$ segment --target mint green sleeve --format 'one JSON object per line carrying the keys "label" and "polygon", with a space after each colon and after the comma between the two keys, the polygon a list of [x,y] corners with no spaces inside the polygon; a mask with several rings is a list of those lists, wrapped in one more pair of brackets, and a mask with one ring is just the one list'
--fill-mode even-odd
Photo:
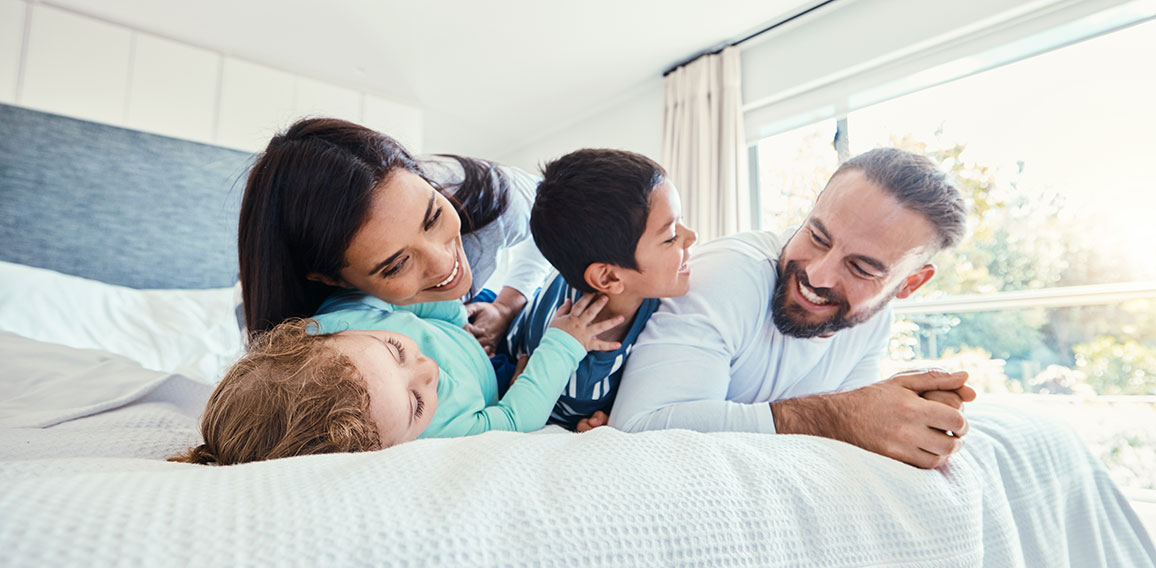
{"label": "mint green sleeve", "polygon": [[381,330],[398,331],[388,323],[392,312],[362,303],[348,302],[332,308],[324,313],[315,314],[312,318],[318,323],[321,333],[336,333],[348,330]]}
{"label": "mint green sleeve", "polygon": [[556,328],[550,328],[546,332],[523,372],[513,383],[497,405],[487,407],[473,414],[472,419],[463,435],[469,435],[494,430],[529,432],[541,429],[546,423],[555,404],[579,363],[588,354],[581,343],[568,334]]}
{"label": "mint green sleeve", "polygon": [[313,319],[319,323],[322,333],[332,333],[348,330],[387,330],[405,333],[405,330],[389,324],[391,314],[409,312],[422,319],[437,319],[449,322],[456,327],[464,327],[467,320],[466,310],[460,301],[451,301],[424,303],[404,306],[392,305],[373,298],[361,296],[338,302],[327,307],[325,311],[314,315]]}
{"label": "mint green sleeve", "polygon": [[398,311],[409,311],[423,319],[436,319],[446,321],[458,327],[464,327],[468,320],[467,312],[463,303],[457,300],[448,300],[450,301],[431,302],[408,305],[392,305]]}

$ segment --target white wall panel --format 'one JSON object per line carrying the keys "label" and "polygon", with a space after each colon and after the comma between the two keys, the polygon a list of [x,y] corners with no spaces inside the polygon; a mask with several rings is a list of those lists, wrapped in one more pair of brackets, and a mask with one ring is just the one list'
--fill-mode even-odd
{"label": "white wall panel", "polygon": [[[573,123],[561,125],[552,132],[530,142],[519,149],[496,156],[481,156],[509,165],[516,166],[537,174],[541,165],[577,149],[592,147],[623,149],[643,154],[657,161],[661,161],[661,145],[663,110],[663,83],[661,77],[654,77],[619,100],[614,101],[600,110]],[[679,180],[673,180],[677,187]]]}
{"label": "white wall panel", "polygon": [[25,23],[26,5],[22,0],[0,0],[0,102],[9,103],[15,103],[18,76],[20,65]]}
{"label": "white wall panel", "polygon": [[178,137],[254,151],[263,149],[272,135],[303,115],[335,116],[373,127],[395,136],[415,152],[421,152],[423,139],[423,115],[421,109],[235,58],[222,53],[67,11],[50,5],[20,0],[0,0],[0,102]]}
{"label": "white wall panel", "polygon": [[204,142],[213,142],[217,107],[217,97],[221,58],[217,53],[146,34],[138,34],[135,42],[127,122],[129,127]]}
{"label": "white wall panel", "polygon": [[24,80],[17,100],[23,105],[42,110],[113,124],[124,124],[132,32],[128,29],[87,18],[41,4],[31,6],[33,12],[24,70]]}
{"label": "white wall panel", "polygon": [[412,153],[422,153],[423,118],[422,111],[417,108],[397,103],[371,95],[366,95],[364,102],[362,124],[368,127],[382,132],[398,140]]}
{"label": "white wall panel", "polygon": [[296,77],[292,74],[236,59],[226,57],[223,64],[218,130],[216,143],[250,151],[262,150],[274,134],[290,124],[295,117],[294,108],[294,96]]}
{"label": "white wall panel", "polygon": [[296,85],[294,109],[294,119],[306,116],[319,116],[339,118],[357,123],[362,120],[362,94],[356,91],[339,87],[308,78],[298,76],[296,80]]}

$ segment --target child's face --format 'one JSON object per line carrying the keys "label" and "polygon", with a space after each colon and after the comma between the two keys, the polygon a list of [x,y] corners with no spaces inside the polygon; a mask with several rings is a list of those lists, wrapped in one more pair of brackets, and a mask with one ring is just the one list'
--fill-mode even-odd
{"label": "child's face", "polygon": [[698,239],[696,233],[681,224],[681,203],[676,189],[671,182],[666,181],[652,190],[646,228],[635,249],[635,257],[638,270],[624,270],[622,274],[625,281],[625,290],[632,295],[648,298],[676,297],[688,293],[690,270],[687,262],[690,257],[689,247]]}
{"label": "child's face", "polygon": [[437,391],[439,369],[436,362],[422,354],[416,343],[407,336],[395,332],[372,330],[350,330],[334,334],[335,348],[350,359],[366,382],[370,399],[370,417],[377,426],[383,448],[415,439],[428,427],[437,407]]}

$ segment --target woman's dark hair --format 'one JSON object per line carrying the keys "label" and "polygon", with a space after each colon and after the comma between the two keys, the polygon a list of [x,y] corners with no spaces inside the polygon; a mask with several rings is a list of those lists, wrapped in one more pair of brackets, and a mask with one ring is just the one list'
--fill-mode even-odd
{"label": "woman's dark hair", "polygon": [[[345,252],[355,234],[366,223],[375,190],[395,172],[403,169],[423,177],[452,201],[462,222],[462,234],[480,229],[498,217],[507,206],[508,180],[494,163],[451,155],[464,169],[464,179],[445,187],[429,179],[419,162],[398,141],[371,129],[338,119],[313,118],[300,120],[273,137],[250,171],[241,207],[238,232],[238,255],[246,325],[250,333],[264,331],[289,318],[311,316],[335,288],[305,278],[313,272],[337,280],[345,263]],[[451,197],[445,190],[455,188]]]}

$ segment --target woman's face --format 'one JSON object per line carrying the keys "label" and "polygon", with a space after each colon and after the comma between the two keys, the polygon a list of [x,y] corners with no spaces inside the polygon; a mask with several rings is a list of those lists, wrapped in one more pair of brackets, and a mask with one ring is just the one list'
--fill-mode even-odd
{"label": "woman's face", "polygon": [[402,305],[459,299],[470,291],[472,274],[462,246],[459,218],[451,203],[419,175],[400,168],[375,189],[368,219],[355,235],[345,253],[346,266],[341,270],[342,285],[353,287],[393,304]]}

